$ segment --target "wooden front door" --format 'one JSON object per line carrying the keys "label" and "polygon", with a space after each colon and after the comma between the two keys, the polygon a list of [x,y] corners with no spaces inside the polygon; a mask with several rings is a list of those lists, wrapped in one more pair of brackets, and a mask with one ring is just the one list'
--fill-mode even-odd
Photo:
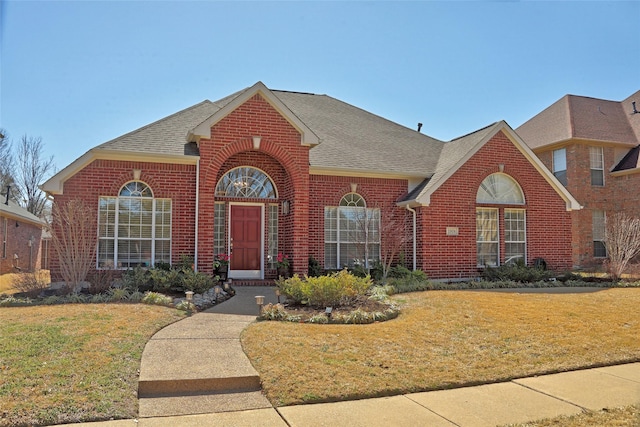
{"label": "wooden front door", "polygon": [[231,257],[230,266],[232,277],[240,278],[259,277],[261,270],[262,248],[262,206],[231,205],[231,228],[230,233],[232,253]]}

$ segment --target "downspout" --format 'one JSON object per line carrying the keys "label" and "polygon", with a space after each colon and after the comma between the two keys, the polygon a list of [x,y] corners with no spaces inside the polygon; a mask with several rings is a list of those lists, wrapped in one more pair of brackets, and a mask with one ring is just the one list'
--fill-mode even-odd
{"label": "downspout", "polygon": [[195,204],[195,225],[194,236],[195,240],[194,257],[194,269],[197,273],[198,269],[198,246],[199,236],[198,232],[199,216],[199,179],[200,161],[199,157],[196,164],[196,184],[195,199],[196,197]]}
{"label": "downspout", "polygon": [[411,212],[412,212],[413,222],[412,236],[413,246],[413,271],[416,271],[417,265],[417,257],[416,250],[417,252],[417,247],[416,234],[417,236],[416,226],[417,222],[416,217],[416,211],[408,205],[406,205],[406,209]]}

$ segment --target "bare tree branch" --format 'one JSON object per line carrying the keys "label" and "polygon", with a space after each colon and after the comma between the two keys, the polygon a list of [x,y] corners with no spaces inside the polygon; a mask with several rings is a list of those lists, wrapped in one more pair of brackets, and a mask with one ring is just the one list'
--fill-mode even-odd
{"label": "bare tree branch", "polygon": [[24,207],[33,214],[39,217],[43,217],[47,206],[47,200],[45,194],[40,190],[38,186],[54,168],[53,155],[47,159],[43,158],[43,143],[40,137],[31,137],[24,135],[20,140],[17,149],[17,170],[15,176],[19,196]]}
{"label": "bare tree branch", "polygon": [[626,269],[630,261],[640,253],[640,218],[627,216],[625,213],[616,213],[606,218],[605,237],[605,246],[608,258],[608,270],[613,279],[616,280],[620,278]]}
{"label": "bare tree branch", "polygon": [[95,215],[87,205],[81,200],[71,200],[62,204],[55,203],[53,207],[53,223],[49,225],[52,237],[52,244],[58,258],[62,277],[68,286],[74,287],[84,281],[95,264],[95,258],[97,241],[95,225]]}

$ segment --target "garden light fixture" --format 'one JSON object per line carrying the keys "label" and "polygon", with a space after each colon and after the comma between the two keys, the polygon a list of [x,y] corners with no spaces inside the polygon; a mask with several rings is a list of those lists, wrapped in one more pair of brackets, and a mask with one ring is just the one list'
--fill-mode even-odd
{"label": "garden light fixture", "polygon": [[259,308],[259,315],[261,315],[265,297],[263,296],[255,296],[256,302]]}
{"label": "garden light fixture", "polygon": [[192,291],[185,291],[186,299],[188,302],[191,302],[193,299],[194,292]]}

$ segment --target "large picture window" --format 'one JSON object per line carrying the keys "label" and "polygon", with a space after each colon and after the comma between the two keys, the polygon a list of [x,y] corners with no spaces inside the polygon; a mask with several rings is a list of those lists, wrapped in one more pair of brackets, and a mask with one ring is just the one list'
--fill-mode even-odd
{"label": "large picture window", "polygon": [[[476,229],[477,263],[479,267],[500,265],[501,261],[507,263],[522,261],[526,263],[526,210],[522,208],[516,208],[504,206],[494,207],[487,207],[477,206],[476,211]],[[495,173],[486,177],[478,188],[476,200],[476,204],[507,205],[525,205],[524,193],[518,183],[511,177],[503,173]],[[503,234],[500,229],[500,217],[503,217]],[[500,247],[503,242],[504,258],[501,258]]]}
{"label": "large picture window", "polygon": [[337,207],[325,207],[325,269],[335,269],[359,265],[367,268],[380,259],[380,210],[376,208],[367,208],[365,201],[361,196],[355,193],[350,193],[344,196]]}
{"label": "large picture window", "polygon": [[130,268],[138,266],[149,267],[158,262],[170,263],[171,232],[171,220],[172,204],[170,199],[154,199],[151,189],[144,183],[139,181],[133,181],[124,185],[120,191],[118,197],[99,197],[99,210],[98,231],[99,235],[98,252],[98,268]]}

